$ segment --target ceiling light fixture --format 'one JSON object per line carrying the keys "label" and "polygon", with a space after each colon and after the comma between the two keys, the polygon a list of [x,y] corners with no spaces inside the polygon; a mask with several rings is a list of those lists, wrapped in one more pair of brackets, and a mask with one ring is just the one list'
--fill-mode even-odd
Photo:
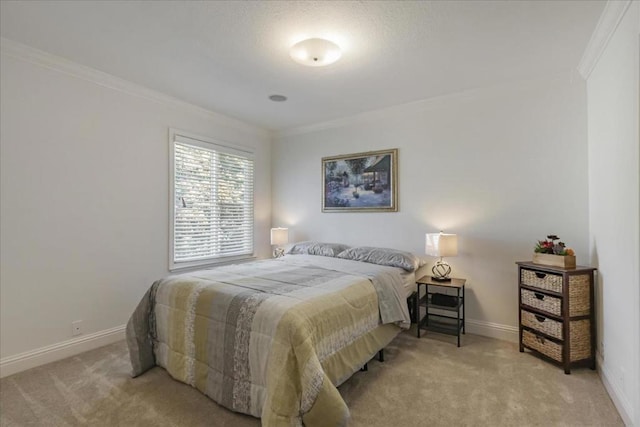
{"label": "ceiling light fixture", "polygon": [[317,38],[311,38],[299,42],[292,46],[290,53],[291,58],[295,61],[303,65],[316,67],[329,65],[335,62],[341,57],[342,53],[340,47],[329,40]]}

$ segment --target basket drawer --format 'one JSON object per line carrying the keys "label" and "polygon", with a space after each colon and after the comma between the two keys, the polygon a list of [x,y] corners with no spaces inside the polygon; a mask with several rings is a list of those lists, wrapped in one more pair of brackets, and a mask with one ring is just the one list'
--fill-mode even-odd
{"label": "basket drawer", "polygon": [[561,363],[562,361],[563,346],[541,336],[537,335],[532,332],[527,330],[522,330],[522,343],[529,348],[537,351]]}
{"label": "basket drawer", "polygon": [[559,316],[561,316],[561,312],[562,300],[559,298],[521,288],[521,303],[528,306]]}
{"label": "basket drawer", "polygon": [[541,332],[558,339],[563,339],[563,323],[540,315],[529,312],[525,310],[521,310],[521,321],[522,325]]}
{"label": "basket drawer", "polygon": [[521,269],[521,283],[528,286],[538,288],[555,292],[562,293],[563,279],[562,275],[525,269]]}

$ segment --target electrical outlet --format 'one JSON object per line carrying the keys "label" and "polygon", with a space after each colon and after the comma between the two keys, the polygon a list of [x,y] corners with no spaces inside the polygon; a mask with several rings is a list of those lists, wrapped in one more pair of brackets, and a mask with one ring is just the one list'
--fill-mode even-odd
{"label": "electrical outlet", "polygon": [[72,335],[75,336],[82,334],[82,320],[77,320],[72,322]]}

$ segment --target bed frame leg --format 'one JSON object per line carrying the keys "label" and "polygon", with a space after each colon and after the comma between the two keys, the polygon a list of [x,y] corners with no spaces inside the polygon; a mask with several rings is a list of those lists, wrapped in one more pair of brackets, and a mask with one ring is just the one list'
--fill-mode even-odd
{"label": "bed frame leg", "polygon": [[[382,349],[377,353],[378,359],[380,362],[384,362],[384,349]],[[368,371],[368,364],[366,364],[359,370],[362,371]]]}

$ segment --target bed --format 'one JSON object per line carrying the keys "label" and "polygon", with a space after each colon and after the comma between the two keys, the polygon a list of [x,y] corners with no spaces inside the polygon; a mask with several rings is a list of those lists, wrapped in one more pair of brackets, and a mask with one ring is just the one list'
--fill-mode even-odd
{"label": "bed", "polygon": [[261,418],[263,426],[322,425],[345,425],[350,413],[336,388],[362,367],[403,329],[411,326],[406,300],[415,278],[412,269],[342,258],[305,254],[285,255],[281,258],[227,266],[170,276],[155,282],[143,297],[127,325],[127,338],[134,377],[157,365],[163,367],[173,378],[193,386],[226,408]]}

